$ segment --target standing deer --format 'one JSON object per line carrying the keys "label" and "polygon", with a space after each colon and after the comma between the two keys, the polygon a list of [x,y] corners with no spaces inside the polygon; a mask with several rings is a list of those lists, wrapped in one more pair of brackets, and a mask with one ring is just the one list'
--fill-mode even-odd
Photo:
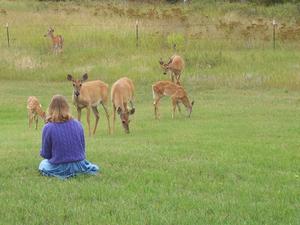
{"label": "standing deer", "polygon": [[[111,92],[111,98],[113,105],[113,130],[114,132],[116,111],[117,111],[120,116],[121,122],[122,120],[122,125],[125,130],[126,133],[129,133],[129,115],[130,115],[134,114],[135,110],[133,103],[134,90],[134,86],[132,81],[126,77],[123,77],[118,80],[112,85]],[[130,103],[131,109],[129,110],[127,106],[128,104],[129,103]]]}
{"label": "standing deer", "polygon": [[42,109],[42,107],[38,100],[35,96],[29,96],[27,102],[28,119],[29,123],[29,129],[34,119],[36,125],[35,128],[36,129],[37,129],[38,123],[38,119],[39,115],[45,122],[46,118],[46,114]]}
{"label": "standing deer", "polygon": [[177,84],[180,85],[180,79],[181,73],[184,68],[184,62],[182,58],[178,55],[174,55],[169,59],[168,63],[164,63],[162,59],[161,58],[159,62],[164,72],[162,72],[166,75],[169,70],[171,74],[171,80]]}
{"label": "standing deer", "polygon": [[67,80],[71,81],[73,85],[73,94],[72,96],[73,102],[77,109],[78,115],[78,120],[81,121],[81,110],[86,107],[87,111],[87,120],[89,133],[89,137],[91,135],[90,122],[90,109],[92,109],[95,117],[96,118],[95,125],[93,132],[95,134],[99,119],[99,113],[97,107],[100,103],[102,105],[106,114],[107,121],[108,125],[108,133],[110,133],[110,126],[109,115],[107,107],[108,101],[108,84],[105,83],[99,80],[84,82],[89,78],[86,72],[80,80],[74,79],[72,75],[68,74],[67,76]]}
{"label": "standing deer", "polygon": [[56,54],[60,51],[62,51],[64,39],[63,38],[61,35],[54,36],[54,29],[50,27],[48,30],[48,31],[44,36],[44,37],[48,37],[47,36],[51,38],[52,42],[52,49],[55,54]]}
{"label": "standing deer", "polygon": [[154,102],[154,108],[155,118],[159,120],[158,106],[160,99],[164,96],[170,96],[172,100],[173,109],[172,114],[172,119],[173,117],[174,119],[176,106],[181,102],[185,106],[188,111],[188,116],[189,118],[191,114],[194,101],[190,102],[186,92],[182,86],[172,83],[174,82],[168,81],[159,81],[152,85],[153,96]]}

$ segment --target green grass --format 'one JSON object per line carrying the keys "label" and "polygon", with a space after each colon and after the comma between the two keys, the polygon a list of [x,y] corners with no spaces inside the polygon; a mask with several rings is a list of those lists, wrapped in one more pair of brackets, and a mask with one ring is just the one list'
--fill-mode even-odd
{"label": "green grass", "polygon": [[[294,29],[298,28],[297,5],[290,4],[267,7],[246,4],[212,3],[208,1],[194,1],[190,6],[160,4],[156,6],[148,4],[96,1],[54,3],[33,1],[14,1],[0,0],[0,9],[5,9],[8,14],[0,14],[0,24],[10,23],[11,47],[7,48],[5,28],[0,33],[0,161],[0,224],[162,224],[300,224],[300,139],[299,95],[300,79],[299,75],[300,59],[298,39],[280,39],[274,52],[271,40],[264,39],[260,30],[249,39],[242,36],[242,32],[253,19],[268,22],[274,17]],[[45,110],[54,94],[66,95],[71,104],[72,85],[65,79],[68,72],[77,77],[88,71],[90,80],[101,79],[110,85],[121,76],[128,76],[134,81],[136,88],[136,112],[130,125],[131,133],[126,136],[117,118],[115,135],[108,135],[104,113],[100,107],[100,123],[95,137],[86,137],[87,147],[87,159],[101,166],[101,176],[81,176],[65,181],[40,176],[37,170],[41,158],[39,154],[42,124],[37,131],[27,127],[26,99],[31,95],[38,96]],[[160,103],[161,121],[154,120],[151,86],[155,81],[166,79],[159,67],[158,61],[161,56],[166,60],[173,52],[172,41],[177,41],[177,52],[184,57],[186,64],[182,77],[182,83],[195,103],[191,118],[178,114],[171,120],[171,99],[164,98]],[[43,36],[49,26],[54,26],[55,33],[64,35],[65,43],[63,54],[56,56],[49,51],[51,41]],[[140,48],[135,47],[135,22],[138,17],[140,24]],[[229,28],[237,21],[242,23],[235,29]],[[82,118],[85,131],[87,126],[84,112]],[[269,37],[270,27],[262,34]],[[220,21],[228,23],[219,29]],[[72,113],[76,117],[76,109],[72,106]]]}
{"label": "green grass", "polygon": [[38,131],[28,129],[25,106],[26,96],[30,95],[33,88],[45,106],[48,102],[51,95],[58,92],[69,96],[71,91],[67,82],[62,83],[52,82],[48,83],[3,81],[0,85],[2,91],[0,116],[1,144],[0,158],[2,162],[0,169],[1,179],[1,205],[0,215],[2,224],[165,224],[299,224],[299,175],[300,119],[298,114],[300,102],[296,92],[287,93],[280,91],[249,91],[224,89],[191,93],[196,101],[191,119],[179,114],[173,121],[171,117],[171,102],[166,99],[161,102],[161,121],[154,120],[151,96],[147,90],[147,85],[137,88],[136,114],[131,122],[131,134],[125,135],[118,119],[115,135],[107,135],[105,118],[102,110],[99,129],[94,137],[87,137],[87,158],[102,167],[101,176],[91,177],[84,176],[64,181],[42,177],[36,169],[40,161],[39,152],[41,137],[41,124]]}

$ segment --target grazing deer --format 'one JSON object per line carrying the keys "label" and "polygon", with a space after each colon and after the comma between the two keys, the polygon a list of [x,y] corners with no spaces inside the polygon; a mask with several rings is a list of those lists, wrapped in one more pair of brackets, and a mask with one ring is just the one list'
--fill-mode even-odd
{"label": "grazing deer", "polygon": [[162,72],[166,75],[169,70],[171,74],[172,83],[173,82],[174,82],[179,85],[180,85],[180,79],[181,73],[184,68],[184,63],[183,59],[179,56],[178,55],[174,55],[169,59],[168,63],[164,63],[162,59],[161,58],[159,62],[164,72]]}
{"label": "grazing deer", "polygon": [[189,118],[191,114],[194,101],[190,102],[186,92],[182,86],[172,83],[174,82],[168,81],[159,81],[152,85],[153,96],[154,102],[154,108],[155,118],[159,120],[158,105],[158,104],[160,100],[163,96],[170,96],[172,100],[173,109],[172,114],[172,119],[173,117],[174,119],[176,106],[181,102],[185,106],[188,111],[188,116]]}
{"label": "grazing deer", "polygon": [[108,101],[108,84],[105,83],[99,80],[84,82],[88,79],[88,75],[85,73],[82,78],[78,80],[73,78],[71,74],[67,75],[67,79],[73,83],[73,94],[72,96],[73,102],[77,109],[79,122],[81,118],[81,111],[83,108],[87,108],[87,120],[89,133],[89,137],[91,135],[90,122],[90,109],[92,109],[96,119],[93,134],[95,134],[99,119],[99,113],[97,107],[100,103],[102,105],[106,114],[107,121],[108,125],[108,133],[110,133],[110,126],[109,115],[107,107]]}
{"label": "grazing deer", "polygon": [[27,102],[27,109],[28,113],[29,127],[30,128],[33,121],[34,120],[36,125],[35,129],[37,129],[38,123],[38,119],[39,115],[45,122],[46,118],[46,114],[42,109],[42,107],[38,100],[35,96],[29,96]]}
{"label": "grazing deer", "polygon": [[64,39],[63,38],[61,35],[54,36],[54,29],[50,27],[48,30],[48,31],[44,36],[44,37],[48,37],[47,36],[51,38],[52,42],[52,49],[55,54],[56,54],[60,51],[62,51]]}
{"label": "grazing deer", "polygon": [[[132,81],[126,77],[123,77],[118,80],[112,85],[111,92],[111,98],[113,105],[113,130],[114,132],[116,111],[117,111],[120,116],[121,121],[126,133],[129,133],[129,115],[130,115],[134,114],[135,110],[133,103],[134,90],[134,86]],[[131,108],[130,111],[127,107],[128,103],[130,103]]]}

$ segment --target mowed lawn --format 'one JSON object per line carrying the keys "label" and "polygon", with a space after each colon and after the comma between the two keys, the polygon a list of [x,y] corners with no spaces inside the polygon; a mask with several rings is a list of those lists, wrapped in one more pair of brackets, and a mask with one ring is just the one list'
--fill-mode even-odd
{"label": "mowed lawn", "polygon": [[[169,99],[163,100],[160,105],[161,121],[154,120],[152,102],[151,83],[136,84],[136,113],[131,122],[131,134],[124,134],[119,119],[116,124],[116,131],[114,135],[107,135],[104,111],[100,108],[101,119],[96,136],[86,138],[87,145],[86,153],[89,160],[101,166],[102,171],[100,176],[81,176],[64,181],[40,176],[37,169],[40,160],[39,151],[41,140],[42,122],[37,130],[27,128],[26,98],[33,94],[39,97],[45,109],[53,94],[59,93],[67,96],[70,103],[72,90],[69,82],[6,81],[2,80],[0,84],[1,95],[0,102],[0,220],[2,224],[158,224],[300,224],[300,118],[299,114],[300,104],[299,93],[279,90],[235,90],[231,89],[205,90],[194,89],[190,94],[195,101],[194,109],[190,119],[178,114],[175,119],[171,120],[171,103]],[[82,118],[85,129],[87,128],[84,114]],[[72,104],[71,109],[76,117],[75,109]]]}

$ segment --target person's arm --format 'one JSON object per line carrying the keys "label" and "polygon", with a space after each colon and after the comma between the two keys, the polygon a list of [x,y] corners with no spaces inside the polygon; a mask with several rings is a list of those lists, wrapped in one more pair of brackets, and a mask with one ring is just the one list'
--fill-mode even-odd
{"label": "person's arm", "polygon": [[80,133],[81,141],[81,142],[83,146],[84,151],[85,153],[85,143],[84,130],[81,124],[80,123],[81,131],[81,135]]}
{"label": "person's arm", "polygon": [[49,126],[44,126],[42,136],[42,146],[40,151],[40,155],[44,158],[46,159],[50,159],[52,156],[52,147],[50,131]]}

